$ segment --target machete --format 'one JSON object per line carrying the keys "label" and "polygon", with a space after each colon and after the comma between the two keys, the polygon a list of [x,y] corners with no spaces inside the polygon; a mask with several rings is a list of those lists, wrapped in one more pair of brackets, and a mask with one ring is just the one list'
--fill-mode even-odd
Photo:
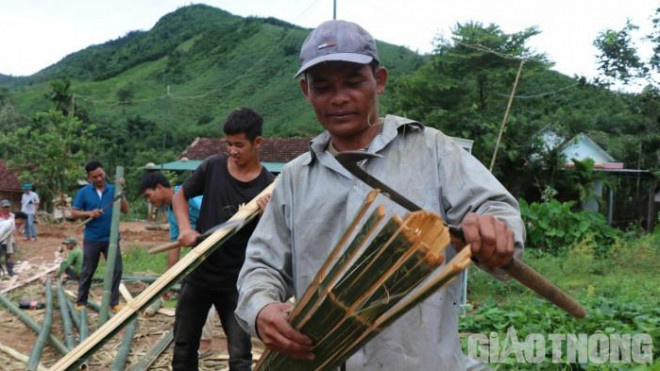
{"label": "machete", "polygon": [[[510,261],[500,268],[510,276],[570,314],[578,318],[583,318],[586,314],[586,310],[573,298],[545,278],[526,264],[512,257]],[[380,189],[382,194],[390,199],[394,202],[411,211],[415,211],[422,210],[422,208],[404,196],[369,174],[359,166],[359,162],[367,159],[376,158],[383,158],[379,155],[361,151],[346,151],[338,154],[336,158],[350,173],[371,187]],[[460,227],[448,225],[450,234],[466,242]]]}
{"label": "machete", "polygon": [[[198,244],[218,230],[224,228],[228,228],[232,229],[241,227],[242,221],[236,220],[229,220],[219,224],[209,229],[196,237],[196,240],[193,246],[197,246]],[[148,250],[149,254],[154,254],[176,248],[182,246],[179,241],[173,241],[168,243],[156,246]]]}
{"label": "machete", "polygon": [[[124,192],[122,191],[112,199],[106,202],[106,203],[101,210],[104,212],[108,210],[116,201],[124,197]],[[89,217],[82,222],[79,227],[83,227],[84,226],[96,218]]]}

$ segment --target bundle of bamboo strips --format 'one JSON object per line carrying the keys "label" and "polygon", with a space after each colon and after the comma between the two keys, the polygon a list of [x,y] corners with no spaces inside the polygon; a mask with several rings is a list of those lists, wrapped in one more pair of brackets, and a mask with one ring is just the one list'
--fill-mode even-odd
{"label": "bundle of bamboo strips", "polygon": [[452,261],[443,266],[445,250],[450,244],[449,230],[437,214],[424,211],[416,211],[403,218],[395,215],[382,226],[386,210],[380,204],[364,222],[365,216],[377,197],[379,190],[374,190],[367,198],[344,235],[332,251],[290,316],[290,321],[295,328],[314,340],[315,361],[301,361],[267,350],[257,366],[256,370],[313,370],[330,369],[339,365],[374,336],[414,306],[450,282],[469,265],[471,256],[469,247],[463,248]]}

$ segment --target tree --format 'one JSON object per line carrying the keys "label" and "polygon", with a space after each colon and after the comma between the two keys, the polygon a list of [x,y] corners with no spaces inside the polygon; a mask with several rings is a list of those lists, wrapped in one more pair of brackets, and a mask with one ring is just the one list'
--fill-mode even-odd
{"label": "tree", "polygon": [[639,56],[637,48],[630,33],[640,28],[628,20],[625,26],[620,30],[607,29],[597,35],[594,44],[600,52],[598,56],[599,68],[604,76],[604,80],[608,84],[619,81],[626,85],[637,78],[657,87],[659,83],[656,76],[660,71],[660,8],[657,8],[653,23],[653,31],[644,38],[654,44],[654,53],[648,60],[644,60]]}
{"label": "tree", "polygon": [[633,95],[629,102],[630,110],[642,120],[636,124],[637,144],[630,149],[636,158],[635,166],[642,168],[660,168],[660,123],[660,81],[657,76],[660,72],[660,7],[658,7],[652,21],[653,31],[644,38],[653,44],[653,55],[645,61],[639,56],[637,48],[630,33],[639,27],[628,21],[622,30],[617,31],[610,29],[601,32],[594,41],[594,45],[600,50],[599,61],[599,68],[602,72],[606,83],[610,84],[619,81],[626,85],[634,81],[641,81],[646,84],[641,93]]}
{"label": "tree", "polygon": [[132,87],[128,86],[124,86],[117,90],[117,91],[116,95],[119,102],[119,104],[122,108],[122,114],[126,113],[125,112],[126,107],[132,104],[133,96],[134,98],[134,93]]}
{"label": "tree", "polygon": [[[419,69],[407,77],[399,79],[392,84],[392,105],[397,113],[422,121],[427,125],[439,128],[446,134],[475,140],[474,155],[486,164],[490,161],[507,101],[508,95],[514,82],[521,59],[526,59],[525,74],[531,74],[538,70],[547,70],[549,64],[542,54],[534,54],[525,46],[528,39],[540,33],[536,28],[529,28],[519,33],[506,34],[495,25],[484,26],[476,22],[457,25],[453,30],[452,41],[438,39],[433,56]],[[525,128],[525,122],[520,119],[520,127],[506,132],[494,172],[500,174],[508,172],[512,166],[521,166],[526,161],[522,154],[527,152],[522,146],[530,146],[530,135],[539,128]]]}
{"label": "tree", "polygon": [[68,116],[69,110],[72,106],[72,101],[73,97],[70,90],[71,84],[70,80],[65,78],[66,79],[59,80],[61,79],[53,80],[50,83],[51,91],[46,94],[46,98],[53,102],[55,105],[56,110],[62,113],[63,116]]}
{"label": "tree", "polygon": [[9,153],[9,167],[13,170],[18,171],[20,180],[36,183],[45,204],[54,197],[72,190],[76,185],[76,180],[84,178],[83,165],[88,158],[90,152],[94,147],[95,140],[92,135],[93,125],[83,125],[82,121],[74,117],[64,117],[60,111],[53,110],[38,113],[31,125],[21,127],[12,132],[5,133],[0,137],[0,141]]}

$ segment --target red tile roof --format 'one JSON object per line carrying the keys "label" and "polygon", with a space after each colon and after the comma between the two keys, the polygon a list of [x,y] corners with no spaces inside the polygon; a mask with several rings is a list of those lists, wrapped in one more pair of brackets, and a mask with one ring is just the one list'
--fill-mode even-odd
{"label": "red tile roof", "polygon": [[4,160],[0,160],[0,190],[15,190],[21,192],[21,185],[18,179],[18,174],[9,170]]}
{"label": "red tile roof", "polygon": [[[259,153],[261,162],[274,162],[285,163],[308,151],[308,144],[312,138],[264,138]],[[198,138],[181,154],[180,158],[185,157],[190,160],[202,160],[214,154],[227,154],[226,138]]]}

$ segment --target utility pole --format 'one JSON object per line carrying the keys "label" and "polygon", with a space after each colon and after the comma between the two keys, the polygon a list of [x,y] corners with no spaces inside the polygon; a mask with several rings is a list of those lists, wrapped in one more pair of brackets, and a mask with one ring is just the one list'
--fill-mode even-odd
{"label": "utility pole", "polygon": [[336,7],[337,3],[336,5],[337,0],[333,0],[333,20],[336,20]]}

